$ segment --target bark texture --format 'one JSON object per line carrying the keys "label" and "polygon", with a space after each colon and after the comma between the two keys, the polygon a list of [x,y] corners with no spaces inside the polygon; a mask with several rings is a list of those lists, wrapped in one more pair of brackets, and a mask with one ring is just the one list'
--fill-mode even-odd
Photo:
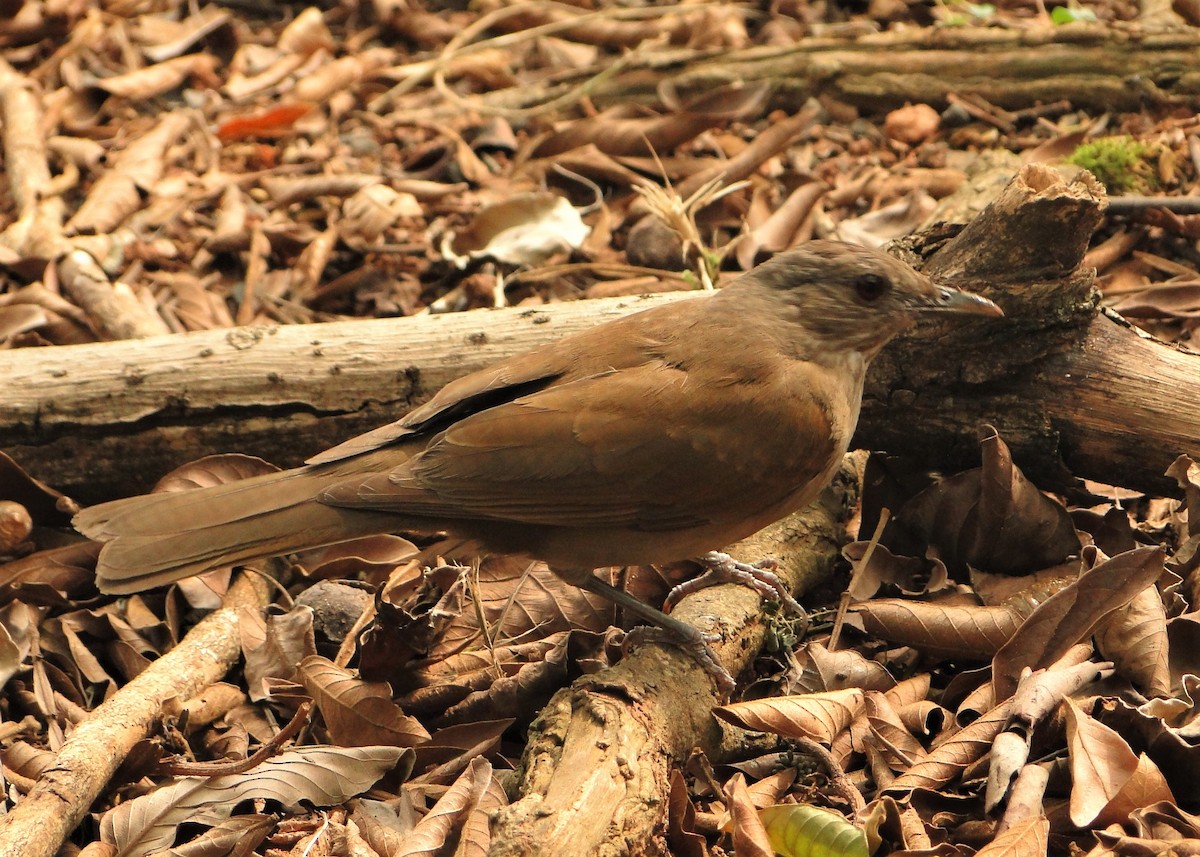
{"label": "bark texture", "polygon": [[[697,748],[713,759],[720,755],[725,728],[710,713],[717,701],[714,682],[692,657],[664,644],[641,645],[602,675],[584,677],[555,695],[532,726],[520,770],[520,799],[498,813],[489,857],[540,857],[544,855],[670,855],[664,836],[664,795],[669,793],[669,772]],[[812,506],[729,548],[730,553],[746,562],[770,555],[779,559],[779,574],[793,591],[804,592],[826,578],[844,541],[842,522],[859,488],[855,469],[848,463],[838,481]],[[746,669],[761,650],[770,627],[780,620],[764,614],[759,596],[747,587],[725,584],[686,596],[672,615],[721,638],[712,647],[720,663],[735,675]]]}
{"label": "bark texture", "polygon": [[[994,106],[1016,110],[1069,97],[1074,106],[1137,111],[1147,104],[1190,104],[1200,92],[1200,73],[1195,62],[1200,34],[1188,27],[1115,26],[1083,23],[1016,30],[979,27],[945,27],[806,38],[794,44],[719,52],[704,57],[684,48],[673,54],[660,52],[644,60],[634,57],[625,71],[596,87],[591,97],[600,105],[639,99],[657,104],[657,86],[668,76],[675,91],[693,96],[737,80],[747,83],[768,80],[775,85],[775,104],[794,110],[816,95],[876,111],[919,102],[945,106],[951,96],[978,96]],[[548,89],[503,90],[482,100],[493,106],[516,107],[543,103],[578,82],[571,79]]]}
{"label": "bark texture", "polygon": [[[1068,182],[1047,169],[1026,166],[987,209],[965,228],[934,226],[909,243],[915,261],[926,255],[925,271],[956,285],[986,293],[1006,309],[1005,320],[931,322],[889,345],[871,368],[856,445],[914,457],[931,468],[952,470],[977,464],[976,429],[983,421],[997,425],[1026,474],[1045,487],[1063,488],[1075,476],[1168,495],[1178,488],[1162,474],[1180,452],[1200,457],[1200,427],[1188,416],[1200,410],[1200,356],[1154,339],[1097,306],[1090,272],[1077,269],[1103,211],[1104,195],[1087,174]],[[444,316],[272,328],[245,328],[104,344],[0,352],[0,374],[7,382],[0,414],[0,446],[34,474],[84,503],[144,490],[169,469],[206,454],[235,451],[260,455],[286,467],[354,434],[394,419],[452,379],[539,343],[663,301],[705,298],[699,293],[676,293]]]}

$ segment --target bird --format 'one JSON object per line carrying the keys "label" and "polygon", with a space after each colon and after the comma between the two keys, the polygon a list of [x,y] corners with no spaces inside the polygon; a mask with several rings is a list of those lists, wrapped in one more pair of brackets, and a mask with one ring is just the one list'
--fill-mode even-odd
{"label": "bird", "polygon": [[383,533],[442,533],[485,553],[517,555],[545,561],[563,580],[608,597],[687,643],[703,660],[707,640],[695,629],[599,579],[595,569],[700,558],[706,566],[778,588],[767,568],[737,564],[713,550],[734,543],[812,502],[838,469],[856,428],[867,367],[883,346],[925,313],[1001,316],[992,300],[933,281],[886,252],[833,241],[812,241],[774,256],[708,297],[677,301],[619,318],[500,361],[452,382],[402,418],[318,454],[300,467],[211,487],[123,498],[84,508],[73,520],[80,533],[101,542],[96,581],[102,593],[130,594],[211,570]]}

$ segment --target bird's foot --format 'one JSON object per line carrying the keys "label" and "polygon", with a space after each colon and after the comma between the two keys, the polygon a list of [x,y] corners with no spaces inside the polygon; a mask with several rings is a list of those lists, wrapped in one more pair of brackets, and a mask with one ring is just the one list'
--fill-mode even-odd
{"label": "bird's foot", "polygon": [[645,604],[623,590],[617,588],[593,575],[587,575],[578,585],[587,590],[602,595],[645,621],[653,623],[654,627],[638,626],[631,640],[628,634],[625,641],[631,643],[641,640],[655,640],[679,646],[692,655],[698,663],[714,680],[723,697],[728,698],[735,687],[734,679],[720,663],[710,645],[722,638],[716,634],[707,634],[692,626]]}
{"label": "bird's foot", "polygon": [[793,596],[786,585],[773,571],[779,566],[775,559],[764,559],[752,564],[743,563],[722,552],[712,551],[695,559],[707,570],[697,577],[675,586],[667,595],[665,604],[668,611],[685,596],[699,590],[723,583],[736,583],[750,587],[764,598],[780,601],[789,611],[807,620],[807,612]]}
{"label": "bird's foot", "polygon": [[629,647],[648,642],[654,642],[677,646],[689,653],[713,679],[722,698],[728,699],[736,687],[736,682],[730,673],[718,661],[711,647],[711,643],[718,642],[721,638],[719,634],[706,634],[694,628],[690,628],[690,633],[681,633],[675,628],[669,629],[643,625],[634,627],[627,632],[621,646],[623,652]]}

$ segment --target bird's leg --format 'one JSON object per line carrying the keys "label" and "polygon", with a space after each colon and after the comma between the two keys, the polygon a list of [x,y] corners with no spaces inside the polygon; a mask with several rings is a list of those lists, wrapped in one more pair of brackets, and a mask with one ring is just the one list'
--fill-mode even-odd
{"label": "bird's leg", "polygon": [[592,574],[577,583],[582,588],[600,595],[631,612],[643,620],[661,629],[672,637],[670,641],[686,649],[714,679],[721,694],[728,697],[736,686],[731,674],[718,662],[709,644],[720,637],[714,635],[707,635],[696,628],[648,605],[623,590],[609,584]]}
{"label": "bird's leg", "polygon": [[706,568],[705,572],[697,577],[677,585],[668,594],[664,604],[669,610],[684,596],[705,588],[723,583],[737,583],[752,588],[764,598],[778,600],[790,611],[807,621],[808,613],[792,595],[788,588],[774,572],[778,565],[777,561],[768,559],[752,564],[743,563],[722,552],[712,551],[694,560]]}

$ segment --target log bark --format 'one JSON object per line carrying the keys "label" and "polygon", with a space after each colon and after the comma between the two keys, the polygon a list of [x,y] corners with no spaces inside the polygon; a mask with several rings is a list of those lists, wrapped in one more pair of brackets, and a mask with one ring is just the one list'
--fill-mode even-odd
{"label": "log bark", "polygon": [[[1196,63],[1200,34],[1193,29],[1079,23],[1060,27],[1044,26],[1018,30],[977,27],[929,28],[840,37],[810,37],[786,46],[765,46],[700,55],[688,49],[630,58],[625,70],[597,85],[589,95],[601,106],[632,101],[658,104],[658,87],[666,76],[676,91],[691,97],[737,80],[747,83],[768,80],[775,84],[775,105],[796,110],[812,96],[826,96],[870,110],[886,110],[913,101],[945,106],[950,95],[975,96],[1012,111],[1069,98],[1075,107],[1136,111],[1148,104],[1191,104],[1200,92],[1200,70]],[[550,100],[580,82],[575,78],[543,91],[532,88],[502,90],[477,99],[482,109],[528,107]],[[594,69],[580,70],[579,80],[596,73]]]}
{"label": "log bark", "polygon": [[1017,463],[1042,487],[1066,489],[1077,476],[1165,495],[1178,494],[1177,485],[1163,473],[1179,453],[1200,454],[1200,425],[1192,418],[1200,404],[1200,355],[1157,340],[1114,314],[1097,308],[1092,271],[1078,269],[1089,240],[1103,213],[1104,197],[1099,185],[1086,172],[1068,183],[1049,169],[1027,166],[977,219],[928,257],[924,272],[997,299],[1008,315],[1003,324],[948,327],[946,336],[904,337],[872,366],[856,443],[873,449],[906,451],[946,462],[974,457],[975,439],[964,429],[992,422],[1016,452]]}
{"label": "log bark", "polygon": [[[488,857],[540,857],[544,855],[670,855],[663,838],[664,804],[671,769],[697,748],[714,760],[719,757],[726,729],[710,715],[716,699],[714,682],[691,656],[659,643],[637,647],[613,667],[581,679],[552,698],[532,726],[520,769],[520,798],[497,815]],[[779,559],[779,575],[798,595],[827,578],[845,538],[842,522],[859,489],[857,467],[848,460],[838,480],[812,506],[729,548],[729,553],[746,562],[770,555]],[[704,631],[721,635],[712,648],[720,663],[735,675],[745,670],[761,650],[773,618],[764,615],[760,597],[748,587],[723,585],[686,596],[672,614]]]}
{"label": "log bark", "polygon": [[[977,465],[976,428],[982,422],[995,423],[1030,477],[1047,487],[1064,487],[1076,476],[1162,494],[1175,494],[1178,488],[1162,474],[1180,452],[1200,457],[1200,426],[1188,417],[1200,410],[1200,356],[1153,339],[1095,305],[1090,272],[1076,270],[1102,212],[1103,194],[1088,178],[1065,182],[1045,169],[1027,166],[988,210],[956,236],[952,228],[932,229],[910,243],[932,274],[993,296],[1008,312],[1006,320],[929,325],[889,346],[871,367],[856,445],[917,457],[931,468],[950,470]],[[127,342],[0,352],[0,374],[7,382],[0,408],[0,445],[37,476],[85,502],[144,490],[169,469],[208,453],[234,451],[258,454],[286,467],[353,434],[394,419],[451,379],[513,353],[619,315],[689,295],[671,294],[452,315],[279,328],[235,329]]]}

